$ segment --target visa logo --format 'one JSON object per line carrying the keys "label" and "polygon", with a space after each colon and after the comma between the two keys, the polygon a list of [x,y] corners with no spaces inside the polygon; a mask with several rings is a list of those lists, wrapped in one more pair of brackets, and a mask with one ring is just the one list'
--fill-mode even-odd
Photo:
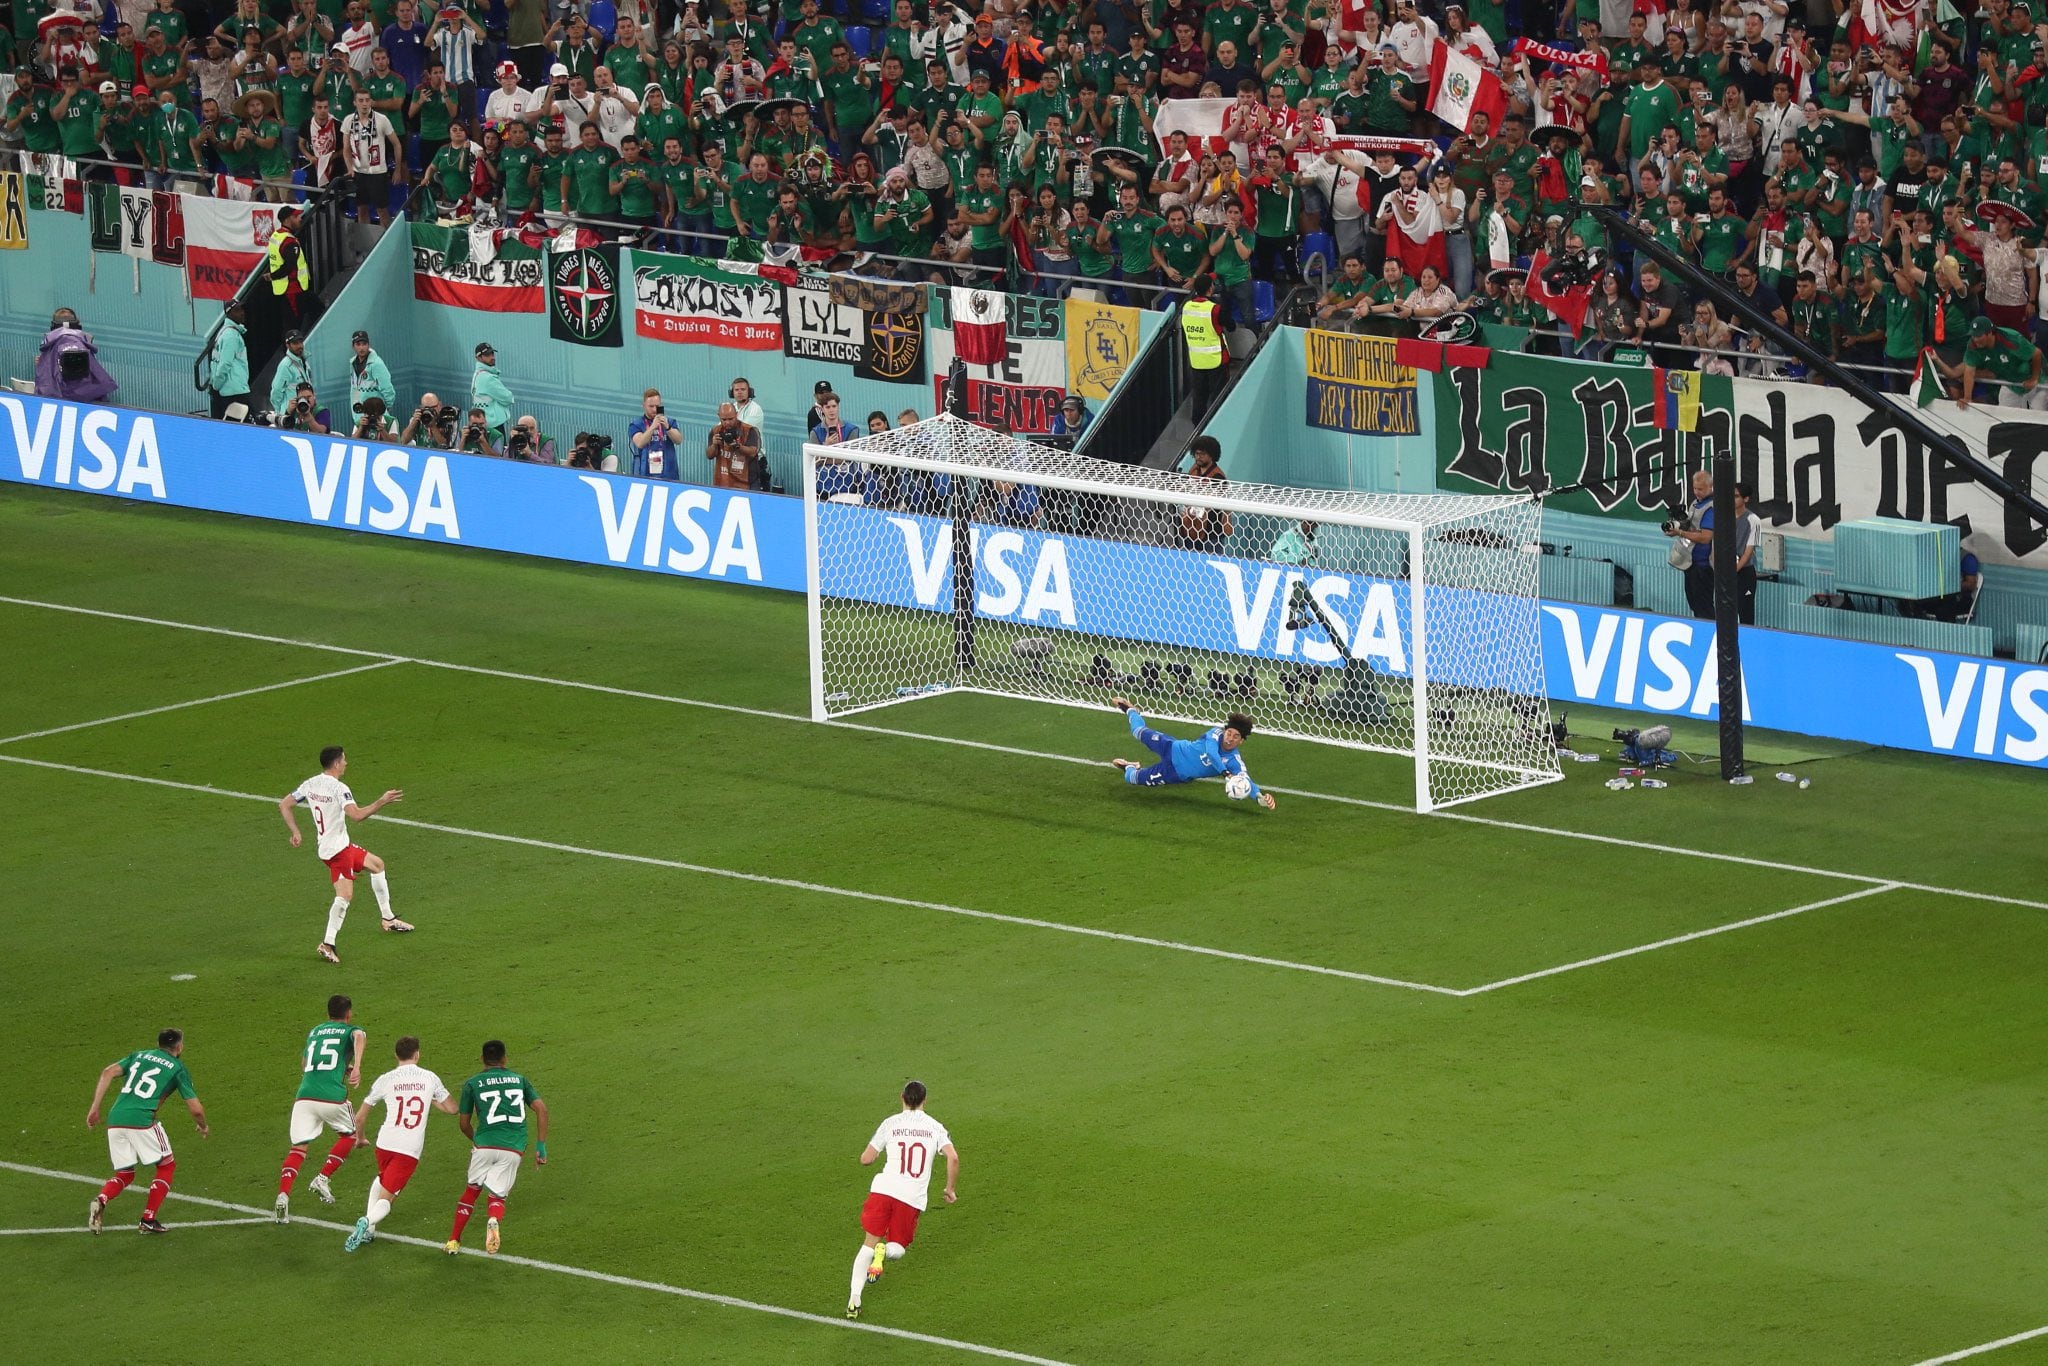
{"label": "visa logo", "polygon": [[50,401],[37,401],[33,429],[29,423],[28,406],[21,397],[0,396],[8,415],[16,458],[23,480],[133,496],[143,493],[160,500],[167,497],[154,420],[148,416]]}
{"label": "visa logo", "polygon": [[[310,439],[286,435],[283,439],[296,452],[310,516],[317,522],[341,524],[425,537],[431,529],[449,541],[461,539],[447,457],[393,448],[376,450],[343,441],[329,441],[323,461]],[[421,463],[416,475],[413,469],[414,461]]]}
{"label": "visa logo", "polygon": [[[970,529],[970,553],[976,566],[974,580],[978,591],[974,610],[987,617],[1037,622],[1050,616],[1069,628],[1078,624],[1066,543],[1054,537],[1036,537],[1036,550],[1019,531]],[[954,536],[951,524],[941,524],[929,550],[924,543],[924,524],[914,518],[893,516],[886,518],[903,536],[915,600],[925,608],[939,608],[941,592],[949,592]]]}
{"label": "visa logo", "polygon": [[[608,560],[615,564],[632,563],[638,543],[638,562],[646,568],[725,579],[734,569],[758,583],[763,577],[751,505],[745,496],[729,496],[714,539],[698,518],[712,509],[714,500],[709,489],[583,474],[576,477],[594,493]],[[626,492],[622,501],[616,495],[622,486]]]}
{"label": "visa logo", "polygon": [[[2037,764],[2048,758],[2048,706],[2044,706],[2044,695],[2048,695],[2048,669],[2015,667],[1978,660],[1957,661],[1954,674],[1944,686],[1936,658],[1897,651],[1894,656],[1913,671],[1932,747],[1943,752],[1955,752],[1970,721],[1970,752],[1990,757],[1997,748],[2007,760]],[[2015,727],[2003,725],[2009,708]],[[2024,737],[2015,726],[2027,728]],[[2001,747],[2000,731],[2007,731]]]}
{"label": "visa logo", "polygon": [[1311,614],[1293,610],[1302,585],[1327,617],[1349,627],[1349,658],[1380,660],[1388,674],[1407,674],[1409,667],[1393,584],[1382,581],[1367,581],[1364,600],[1354,610],[1349,602],[1361,583],[1341,575],[1319,575],[1311,580],[1302,570],[1267,567],[1259,571],[1256,585],[1248,585],[1240,562],[1210,559],[1205,563],[1221,577],[1236,648],[1245,653],[1265,653],[1269,647],[1278,658],[1302,657],[1314,663],[1333,664],[1346,654],[1317,624],[1296,630],[1287,623],[1309,618]]}
{"label": "visa logo", "polygon": [[[1707,624],[1688,620],[1654,619],[1616,613],[1600,613],[1590,641],[1585,637],[1583,617],[1594,615],[1546,603],[1542,610],[1558,624],[1572,699],[1621,707],[1641,706],[1656,712],[1709,716],[1717,706],[1719,686],[1715,631]],[[1745,721],[1752,718],[1746,677],[1742,704]],[[1557,695],[1558,670],[1546,667],[1553,695]]]}

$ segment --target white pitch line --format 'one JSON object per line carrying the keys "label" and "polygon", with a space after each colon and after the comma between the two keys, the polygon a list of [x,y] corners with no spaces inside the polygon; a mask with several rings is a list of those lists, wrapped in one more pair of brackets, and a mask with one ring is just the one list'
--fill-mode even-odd
{"label": "white pitch line", "polygon": [[[823,1326],[905,1340],[1035,1366],[1071,1366],[1059,1360],[967,1341],[887,1326],[866,1320],[851,1320],[705,1291],[515,1255],[501,1254],[485,1259],[491,1262],[514,1265],[626,1288],[644,1290]],[[102,1184],[99,1177],[0,1160],[0,1168],[22,1174],[91,1185]],[[270,1214],[256,1207],[172,1191],[169,1199],[235,1212],[265,1216],[253,1221],[236,1220],[219,1222],[270,1222]],[[444,1244],[406,1235],[379,1233],[374,1242],[400,1244],[444,1254]],[[353,1225],[293,1215],[292,1224],[347,1233]],[[170,1225],[172,1230],[204,1226],[204,1223]]]}
{"label": "white pitch line", "polygon": [[1902,888],[1906,884],[1886,883],[1827,899],[1699,930],[1492,982],[1457,992],[1457,996],[1468,997],[1617,960],[1834,906]]}
{"label": "white pitch line", "polygon": [[[274,1222],[271,1218],[259,1216],[241,1218],[182,1222],[175,1226],[179,1230],[201,1228],[254,1225]],[[81,1224],[61,1227],[39,1228],[0,1229],[0,1237],[15,1236],[77,1234],[88,1234],[93,1231]]]}
{"label": "white pitch line", "polygon": [[403,661],[396,659],[380,659],[373,662],[318,675],[288,680],[81,722],[0,738],[0,745],[8,745],[225,701],[233,700],[389,667]]}
{"label": "white pitch line", "polygon": [[[234,629],[120,613],[34,599],[0,596],[0,603],[371,657],[386,661],[565,688],[758,718],[812,724],[807,714],[771,710],[411,656],[405,656],[239,631]],[[1917,891],[2047,911],[2048,901],[1914,882],[1723,852],[1685,847],[1452,811],[1437,811],[1420,817],[1575,840],[1615,847]],[[1104,760],[852,722],[829,722],[834,728],[1092,767]],[[1273,786],[1280,795],[1340,804],[1405,816],[1418,816],[1410,806],[1330,793]]]}
{"label": "white pitch line", "polygon": [[[1089,937],[1286,970],[1448,996],[1461,995],[1456,988],[1098,928],[879,893],[702,864],[415,820],[379,813],[378,822],[432,832],[625,863],[655,867],[868,902],[938,912],[968,918]],[[271,797],[205,785],[2,754],[0,762],[250,801],[276,804]]]}
{"label": "white pitch line", "polygon": [[2048,1326],[2043,1326],[1996,1340],[1969,1347],[1921,1361],[1915,1366],[1941,1366],[1992,1352],[2007,1347],[2048,1335]]}

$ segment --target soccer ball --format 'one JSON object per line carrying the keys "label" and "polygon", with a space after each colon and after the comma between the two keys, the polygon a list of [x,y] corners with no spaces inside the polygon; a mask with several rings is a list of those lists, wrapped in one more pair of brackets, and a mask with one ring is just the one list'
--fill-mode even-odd
{"label": "soccer ball", "polygon": [[1239,773],[1225,775],[1224,788],[1227,797],[1234,800],[1241,800],[1249,797],[1252,790],[1252,783],[1247,775]]}

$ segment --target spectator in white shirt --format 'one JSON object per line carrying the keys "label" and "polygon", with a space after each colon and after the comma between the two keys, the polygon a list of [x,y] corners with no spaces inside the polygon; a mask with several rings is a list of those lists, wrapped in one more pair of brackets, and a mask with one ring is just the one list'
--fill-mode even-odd
{"label": "spectator in white shirt", "polygon": [[378,44],[378,28],[366,14],[363,0],[350,0],[344,10],[345,22],[335,42],[346,50],[349,65],[358,77],[367,77],[371,71],[371,52]]}
{"label": "spectator in white shirt", "polygon": [[1433,47],[1438,38],[1438,30],[1434,20],[1418,15],[1415,0],[1399,0],[1396,11],[1397,18],[1388,35],[1409,78],[1426,84]]}
{"label": "spectator in white shirt", "polygon": [[392,182],[404,183],[405,172],[402,146],[389,119],[372,108],[369,92],[358,90],[354,96],[356,112],[342,121],[341,142],[345,168],[353,179],[359,222],[381,225],[389,201]]}
{"label": "spectator in white shirt", "polygon": [[500,63],[497,69],[498,86],[487,99],[484,112],[485,121],[501,126],[514,121],[532,124],[539,117],[541,100],[539,95],[520,87],[520,73],[517,64],[509,60]]}
{"label": "spectator in white shirt", "polygon": [[728,396],[736,406],[739,420],[758,431],[764,428],[765,412],[755,396],[750,381],[742,376],[731,381]]}
{"label": "spectator in white shirt", "polygon": [[635,133],[640,98],[632,92],[616,86],[611,68],[599,66],[594,72],[596,87],[593,94],[594,106],[592,115],[598,123],[604,141],[616,150],[626,135]]}

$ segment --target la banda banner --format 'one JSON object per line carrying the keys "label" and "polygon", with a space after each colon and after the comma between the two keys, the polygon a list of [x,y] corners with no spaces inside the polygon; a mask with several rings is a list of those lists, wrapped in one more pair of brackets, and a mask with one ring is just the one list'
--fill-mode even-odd
{"label": "la banda banner", "polygon": [[[0,481],[591,564],[802,592],[806,586],[802,507],[799,500],[359,442],[0,393]],[[1136,640],[1174,639],[1248,656],[1335,667],[1327,639],[1287,628],[1284,588],[1299,567],[998,527],[970,528],[978,615],[1066,634],[1126,630]],[[2048,768],[2048,668],[1750,628],[1743,633],[1746,715],[1758,726],[1933,753]],[[1553,699],[1628,711],[1709,719],[1716,715],[1715,642],[1712,623],[1548,601],[1540,605],[1544,687]],[[866,564],[831,567],[839,588],[866,599],[951,607],[950,526],[930,519],[828,504],[821,514],[889,518],[888,535],[866,541],[889,549]],[[1308,585],[1353,629],[1358,661],[1382,673],[1405,672],[1412,651],[1403,608],[1407,589],[1337,574]],[[1146,621],[1131,581],[1170,595],[1172,627]],[[1122,575],[1104,602],[1103,575]]]}
{"label": "la banda banner", "polygon": [[[1648,369],[1523,356],[1495,350],[1487,368],[1446,370],[1433,376],[1439,488],[1446,492],[1523,491],[1582,486],[1549,501],[1558,510],[1656,522],[1686,500],[1689,475],[1721,452],[1733,454],[1741,479],[1757,491],[1751,509],[1768,525],[1788,535],[1827,540],[1842,521],[1874,517],[1961,524],[1969,548],[1986,562],[2048,567],[2048,531],[1975,482],[1891,419],[1828,387],[1704,376],[1695,431],[1658,427],[1654,372]],[[2048,448],[2048,415],[1982,405],[1964,409],[1944,399],[1923,411],[1935,426],[1955,431],[2017,486],[2031,487]]]}

